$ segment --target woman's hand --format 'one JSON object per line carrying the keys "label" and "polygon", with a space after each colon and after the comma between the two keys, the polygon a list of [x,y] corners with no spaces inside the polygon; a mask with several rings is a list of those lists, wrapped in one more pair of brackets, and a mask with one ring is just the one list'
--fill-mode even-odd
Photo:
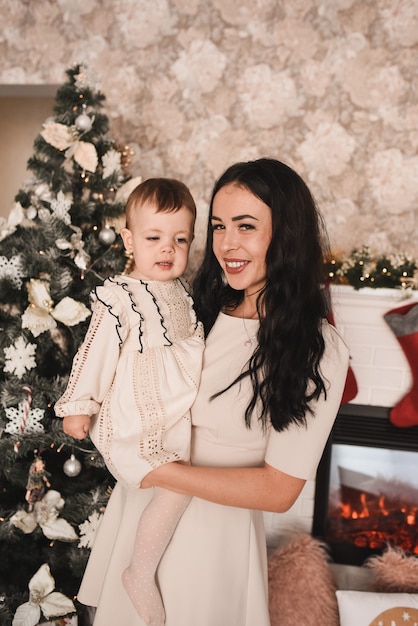
{"label": "woman's hand", "polygon": [[63,431],[74,438],[80,440],[84,439],[87,435],[89,429],[90,421],[90,416],[82,414],[80,415],[71,415],[63,417]]}

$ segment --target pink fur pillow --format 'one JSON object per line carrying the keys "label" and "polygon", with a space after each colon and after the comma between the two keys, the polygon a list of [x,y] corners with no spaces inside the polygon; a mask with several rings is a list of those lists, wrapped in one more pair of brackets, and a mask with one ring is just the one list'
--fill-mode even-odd
{"label": "pink fur pillow", "polygon": [[406,593],[418,593],[418,557],[414,556],[407,556],[404,551],[399,548],[388,547],[384,553],[380,556],[374,556],[368,559],[366,566],[372,571],[374,578],[373,587],[375,591],[383,592]]}
{"label": "pink fur pillow", "polygon": [[325,544],[307,534],[301,533],[274,551],[269,558],[268,569],[269,593],[269,605],[271,626],[295,626],[300,623],[306,626],[317,626],[322,623],[331,626],[339,626],[338,607],[335,593],[337,588],[336,583],[329,565],[329,560]]}

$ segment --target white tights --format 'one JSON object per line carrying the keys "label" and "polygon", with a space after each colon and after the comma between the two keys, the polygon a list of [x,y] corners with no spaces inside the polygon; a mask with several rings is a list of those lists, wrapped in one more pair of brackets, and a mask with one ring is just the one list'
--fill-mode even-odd
{"label": "white tights", "polygon": [[149,626],[162,626],[165,622],[165,612],[161,596],[155,580],[155,576],[158,565],[168,545],[176,527],[191,498],[159,487],[154,487],[154,496],[142,513],[138,524],[136,538],[130,565],[123,573],[122,578],[123,584],[141,619]]}

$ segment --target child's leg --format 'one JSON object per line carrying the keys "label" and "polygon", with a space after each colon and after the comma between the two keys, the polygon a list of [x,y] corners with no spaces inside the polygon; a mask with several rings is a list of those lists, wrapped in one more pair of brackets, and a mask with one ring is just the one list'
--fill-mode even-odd
{"label": "child's leg", "polygon": [[140,617],[150,626],[162,626],[165,621],[165,613],[161,597],[155,582],[155,573],[162,556],[183,513],[187,507],[191,498],[168,490],[155,487],[154,496],[143,512],[139,520],[131,563],[122,576],[123,584]]}

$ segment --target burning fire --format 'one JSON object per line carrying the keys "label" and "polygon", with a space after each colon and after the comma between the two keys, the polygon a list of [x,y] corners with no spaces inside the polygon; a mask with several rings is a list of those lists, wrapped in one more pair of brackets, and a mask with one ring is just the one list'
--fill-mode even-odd
{"label": "burning fire", "polygon": [[406,553],[418,555],[418,503],[415,497],[409,499],[410,494],[404,489],[400,489],[397,494],[393,488],[388,490],[388,494],[382,494],[371,481],[362,481],[364,485],[371,489],[359,489],[354,485],[341,484],[337,493],[333,497],[334,507],[330,504],[328,514],[328,528],[326,540],[334,543],[351,545],[372,550],[383,550],[389,543],[402,548]]}

